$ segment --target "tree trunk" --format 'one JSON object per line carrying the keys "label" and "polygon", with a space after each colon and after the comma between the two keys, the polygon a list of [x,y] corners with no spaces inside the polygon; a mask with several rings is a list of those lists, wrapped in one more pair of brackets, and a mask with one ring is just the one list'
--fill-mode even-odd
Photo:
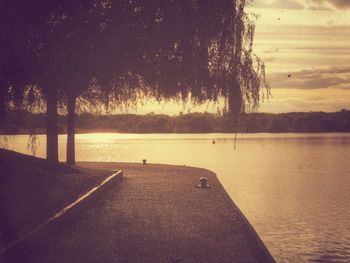
{"label": "tree trunk", "polygon": [[233,80],[232,82],[232,86],[230,88],[228,96],[228,112],[230,116],[232,124],[232,129],[233,127],[234,129],[238,122],[238,118],[240,114],[243,110],[243,102],[242,93],[239,85],[237,80]]}
{"label": "tree trunk", "polygon": [[57,122],[58,118],[57,111],[57,104],[58,100],[57,95],[57,90],[55,87],[52,89],[48,90],[47,97],[47,108],[46,131],[46,135],[47,139],[46,146],[46,158],[49,162],[53,164],[57,164],[58,162],[58,133]]}
{"label": "tree trunk", "polygon": [[66,159],[66,163],[70,165],[75,165],[75,123],[76,117],[75,113],[76,101],[76,97],[73,95],[68,95],[67,108],[68,108],[67,127],[67,146]]}
{"label": "tree trunk", "polygon": [[0,113],[0,127],[1,127],[5,118],[6,109],[5,104],[6,103],[5,100],[6,87],[4,83],[0,82]]}

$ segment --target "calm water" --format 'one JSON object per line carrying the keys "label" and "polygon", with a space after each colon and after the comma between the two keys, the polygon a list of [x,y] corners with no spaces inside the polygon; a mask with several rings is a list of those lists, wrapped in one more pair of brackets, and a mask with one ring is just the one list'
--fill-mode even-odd
{"label": "calm water", "polygon": [[[215,171],[227,191],[254,227],[272,254],[278,262],[350,262],[350,134],[254,134],[238,135],[235,143],[235,134],[152,134],[148,135],[126,134],[82,134],[76,136],[77,161],[115,161],[138,162],[145,158],[151,163],[166,163],[202,167]],[[20,152],[29,153],[26,147],[27,136],[13,136],[8,143],[8,147]],[[45,138],[41,135],[37,155],[44,157]],[[60,136],[60,160],[64,160],[65,146],[65,136]],[[216,144],[212,144],[212,139],[216,139]]]}

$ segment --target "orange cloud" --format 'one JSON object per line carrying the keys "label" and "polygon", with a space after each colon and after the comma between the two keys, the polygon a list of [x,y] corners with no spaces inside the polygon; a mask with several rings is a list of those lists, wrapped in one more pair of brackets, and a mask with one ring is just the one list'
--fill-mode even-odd
{"label": "orange cloud", "polygon": [[273,73],[269,74],[269,80],[272,87],[281,88],[306,89],[324,89],[328,88],[339,89],[343,89],[350,90],[350,66],[339,66],[335,67],[322,67],[314,69],[301,70],[294,72],[283,72]]}
{"label": "orange cloud", "polygon": [[329,9],[333,8],[342,9],[350,8],[350,1],[348,0],[256,0],[252,2],[253,7],[264,8],[268,8],[291,9],[298,9],[311,8],[311,9],[315,8],[324,10],[325,9]]}
{"label": "orange cloud", "polygon": [[321,6],[326,4],[331,5],[339,9],[343,9],[350,8],[350,1],[348,0],[310,0],[312,1],[308,0],[310,1],[305,1],[306,3],[311,2]]}

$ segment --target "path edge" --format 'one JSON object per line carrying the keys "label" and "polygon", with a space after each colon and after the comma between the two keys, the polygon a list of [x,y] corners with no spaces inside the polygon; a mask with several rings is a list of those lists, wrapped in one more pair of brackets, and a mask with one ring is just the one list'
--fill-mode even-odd
{"label": "path edge", "polygon": [[56,231],[71,219],[75,216],[78,216],[80,211],[86,209],[89,205],[97,200],[102,195],[107,191],[111,189],[114,185],[123,179],[123,170],[111,170],[112,174],[105,179],[96,186],[93,187],[78,198],[74,201],[60,210],[52,216],[44,221],[40,224],[25,234],[19,237],[6,246],[0,249],[0,262],[2,257],[6,257],[11,256],[13,252],[15,253],[16,248],[23,247],[29,248],[30,244],[26,244],[26,241],[31,238],[36,238],[37,235],[41,236],[42,235],[46,236],[44,232],[49,233]]}

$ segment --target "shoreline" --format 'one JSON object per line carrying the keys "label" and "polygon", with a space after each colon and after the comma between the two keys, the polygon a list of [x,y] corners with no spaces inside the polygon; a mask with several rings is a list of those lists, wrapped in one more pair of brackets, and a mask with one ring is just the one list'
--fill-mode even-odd
{"label": "shoreline", "polygon": [[[199,134],[328,134],[326,133],[334,134],[338,133],[345,134],[350,134],[350,131],[299,131],[277,132],[265,132],[267,131],[255,132],[246,131],[242,132],[241,131],[233,132],[235,131],[229,132],[122,132],[114,130],[97,130],[93,131],[86,130],[82,131],[77,131],[74,135],[87,134],[136,134],[147,135],[154,134],[158,134],[162,135],[169,134],[177,134],[181,135],[186,134],[194,134],[192,135]],[[41,131],[36,133],[32,133],[28,130],[29,131],[22,131],[18,133],[6,133],[0,132],[0,136],[8,136],[29,135],[46,135],[46,131]],[[67,135],[67,132],[59,132],[58,135]]]}

